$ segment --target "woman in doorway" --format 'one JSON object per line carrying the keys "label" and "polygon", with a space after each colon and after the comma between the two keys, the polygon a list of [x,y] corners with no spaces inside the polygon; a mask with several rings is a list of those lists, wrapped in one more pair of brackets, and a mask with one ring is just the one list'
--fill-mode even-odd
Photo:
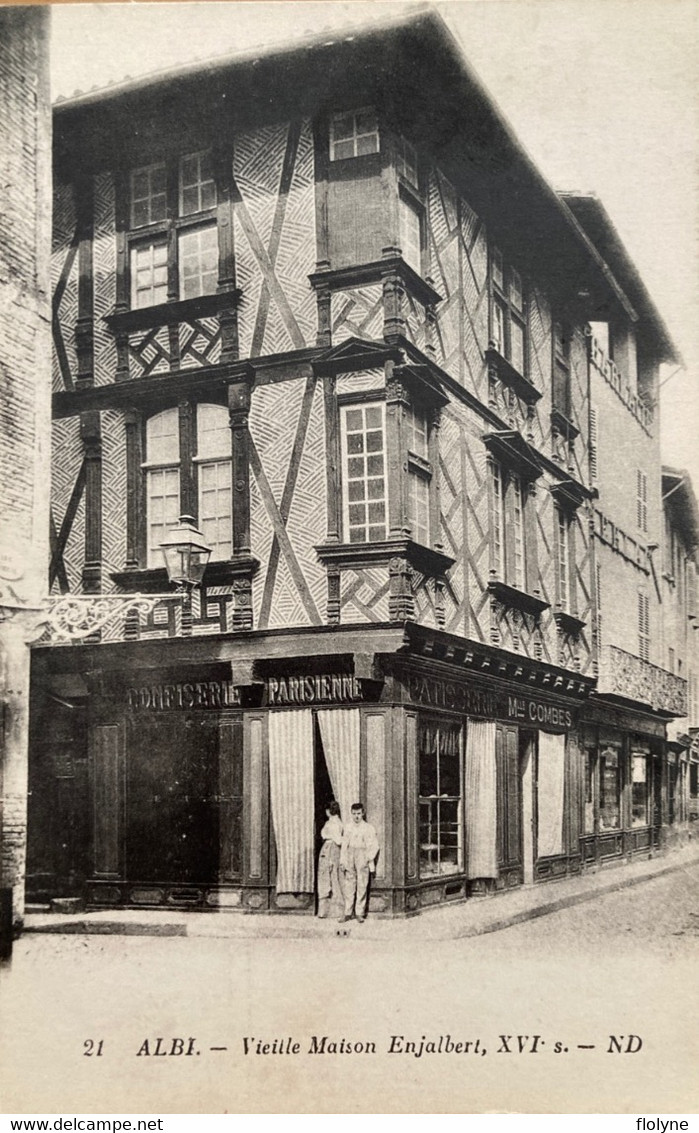
{"label": "woman in doorway", "polygon": [[327,819],[321,831],[322,845],[319,856],[317,876],[318,898],[318,917],[322,919],[331,916],[337,915],[337,910],[342,908],[344,898],[340,883],[340,853],[343,837],[343,827],[340,815],[340,805],[334,800],[330,800],[325,809]]}

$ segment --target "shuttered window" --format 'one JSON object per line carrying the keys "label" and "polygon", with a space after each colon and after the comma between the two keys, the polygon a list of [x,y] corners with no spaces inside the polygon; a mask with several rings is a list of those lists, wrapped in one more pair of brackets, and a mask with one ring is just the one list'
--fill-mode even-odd
{"label": "shuttered window", "polygon": [[645,661],[649,661],[650,651],[649,601],[648,596],[641,592],[638,595],[638,623],[639,645],[639,657]]}
{"label": "shuttered window", "polygon": [[639,530],[645,534],[648,530],[647,480],[647,474],[638,468],[637,473],[637,525]]}

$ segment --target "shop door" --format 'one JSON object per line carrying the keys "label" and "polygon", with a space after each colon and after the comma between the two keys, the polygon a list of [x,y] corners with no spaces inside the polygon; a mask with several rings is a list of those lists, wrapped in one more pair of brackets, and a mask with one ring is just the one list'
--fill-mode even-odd
{"label": "shop door", "polygon": [[536,732],[529,732],[522,730],[519,739],[519,760],[522,806],[522,859],[524,884],[532,884],[534,880],[534,869],[536,854],[536,761],[537,757],[536,746]]}
{"label": "shop door", "polygon": [[130,722],[126,758],[125,840],[125,874],[128,881],[208,884],[218,880],[219,826],[218,788],[219,780],[218,724],[216,720],[203,714],[192,713],[186,716],[165,713]]}
{"label": "shop door", "polygon": [[496,756],[498,815],[497,828],[498,850],[498,862],[501,872],[511,872],[522,866],[522,819],[521,786],[519,760],[519,733],[517,728],[499,725],[496,734]]}

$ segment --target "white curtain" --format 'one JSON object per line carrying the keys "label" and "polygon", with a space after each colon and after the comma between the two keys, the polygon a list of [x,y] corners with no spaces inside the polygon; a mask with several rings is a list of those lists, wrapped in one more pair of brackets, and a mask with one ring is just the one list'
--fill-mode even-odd
{"label": "white curtain", "polygon": [[496,726],[494,722],[469,719],[467,724],[465,768],[465,805],[467,860],[468,878],[497,878],[497,777],[495,748]]}
{"label": "white curtain", "polygon": [[269,755],[272,816],[277,852],[277,892],[309,893],[314,891],[314,753],[312,712],[308,709],[269,713]]}
{"label": "white curtain", "polygon": [[349,824],[351,804],[360,801],[360,711],[356,709],[322,710],[318,712],[318,720],[330,779],[334,795],[340,806],[343,824]]}
{"label": "white curtain", "polygon": [[564,784],[565,754],[565,736],[552,734],[539,731],[539,742],[537,788],[538,831],[537,857],[544,857],[563,854]]}

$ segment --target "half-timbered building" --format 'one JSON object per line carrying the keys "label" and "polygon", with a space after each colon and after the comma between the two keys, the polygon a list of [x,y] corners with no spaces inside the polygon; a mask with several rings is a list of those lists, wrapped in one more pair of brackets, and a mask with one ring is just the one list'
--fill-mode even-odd
{"label": "half-timbered building", "polygon": [[[590,745],[600,748],[618,705],[596,706],[600,638],[594,541],[606,546],[591,453],[636,429],[659,523],[658,430],[646,392],[657,390],[657,366],[675,353],[650,299],[639,304],[634,272],[567,200],[555,195],[522,151],[438,18],[430,14],[368,32],[200,65],[76,97],[55,106],[54,319],[55,364],[51,587],[59,597],[50,637],[34,649],[29,891],[37,896],[80,893],[93,905],[314,911],[316,840],[328,798],[364,802],[381,844],[369,908],[387,915],[574,872],[603,857],[600,825],[588,832]],[[212,551],[202,584],[189,599],[169,589],[160,543],[181,515],[192,516]],[[621,329],[613,347],[642,373],[630,401],[605,371],[589,327],[606,322]],[[643,735],[662,745],[669,704],[645,704]],[[646,575],[648,531],[623,558]],[[591,416],[590,387],[602,381],[609,404]]]}

